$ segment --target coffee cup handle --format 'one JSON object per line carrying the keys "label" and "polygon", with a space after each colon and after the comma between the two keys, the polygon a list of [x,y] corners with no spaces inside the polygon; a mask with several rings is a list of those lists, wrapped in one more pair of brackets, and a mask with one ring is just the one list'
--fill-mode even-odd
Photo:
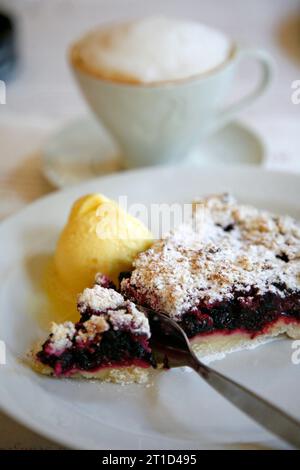
{"label": "coffee cup handle", "polygon": [[250,105],[266,91],[272,79],[273,73],[273,61],[270,55],[263,50],[257,49],[242,49],[238,52],[237,65],[246,58],[253,58],[257,60],[261,67],[261,76],[259,82],[253,90],[233,104],[228,106],[217,113],[213,122],[210,130],[213,131],[225,125],[230,121],[233,120],[236,115]]}

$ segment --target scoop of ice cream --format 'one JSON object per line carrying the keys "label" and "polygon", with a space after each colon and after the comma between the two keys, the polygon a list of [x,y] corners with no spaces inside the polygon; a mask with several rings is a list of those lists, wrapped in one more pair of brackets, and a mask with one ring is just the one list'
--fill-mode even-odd
{"label": "scoop of ice cream", "polygon": [[133,259],[141,252],[149,248],[152,242],[152,236],[148,229],[138,220],[127,213],[115,202],[99,194],[92,194],[83,197],[76,201],[72,209],[67,223],[62,232],[57,245],[55,256],[55,266],[59,277],[63,284],[70,290],[77,293],[86,287],[93,284],[96,272],[101,272],[117,282],[119,273],[131,269]]}

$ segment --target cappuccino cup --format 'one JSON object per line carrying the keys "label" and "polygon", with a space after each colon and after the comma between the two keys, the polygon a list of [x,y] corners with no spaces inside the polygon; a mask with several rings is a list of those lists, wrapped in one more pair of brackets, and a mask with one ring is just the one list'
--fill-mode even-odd
{"label": "cappuccino cup", "polygon": [[[75,77],[84,96],[91,109],[119,144],[123,155],[123,167],[130,168],[179,161],[199,144],[202,138],[223,126],[262,95],[269,85],[272,73],[272,63],[267,53],[261,50],[244,50],[221,32],[197,22],[158,17],[149,18],[101,27],[89,33],[72,45],[70,49],[70,61]],[[244,58],[254,58],[261,66],[261,77],[251,92],[233,104],[225,106],[224,103],[234,82],[236,70]]]}

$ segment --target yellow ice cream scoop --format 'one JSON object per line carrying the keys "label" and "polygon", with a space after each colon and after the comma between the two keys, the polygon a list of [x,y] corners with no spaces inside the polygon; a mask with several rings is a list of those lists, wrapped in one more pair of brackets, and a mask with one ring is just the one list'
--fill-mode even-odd
{"label": "yellow ice cream scoop", "polygon": [[149,248],[152,243],[152,236],[148,229],[138,220],[124,211],[117,203],[100,194],[91,194],[80,198],[73,206],[67,223],[62,232],[57,245],[54,262],[57,273],[63,284],[72,292],[78,293],[86,287],[92,285],[96,272],[101,272],[117,283],[119,272],[130,270],[134,258],[141,252]]}

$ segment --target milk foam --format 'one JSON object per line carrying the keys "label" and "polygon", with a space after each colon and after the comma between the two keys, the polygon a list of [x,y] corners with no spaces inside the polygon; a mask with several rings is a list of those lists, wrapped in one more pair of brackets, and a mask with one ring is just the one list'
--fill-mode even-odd
{"label": "milk foam", "polygon": [[178,20],[161,17],[153,17],[114,25],[93,31],[84,37],[75,44],[72,51],[73,62],[97,76],[123,81],[127,81],[149,83],[182,79],[207,72],[222,64],[228,57],[232,49],[232,44],[229,38],[222,33],[198,22]]}

